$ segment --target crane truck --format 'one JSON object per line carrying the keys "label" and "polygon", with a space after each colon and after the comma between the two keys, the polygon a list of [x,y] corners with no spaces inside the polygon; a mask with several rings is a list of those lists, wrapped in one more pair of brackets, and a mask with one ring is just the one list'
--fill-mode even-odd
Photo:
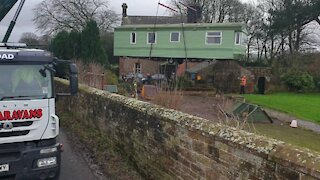
{"label": "crane truck", "polygon": [[[8,43],[4,40],[0,45],[0,179],[30,180],[43,179],[59,179],[62,145],[58,140],[59,130],[59,119],[55,111],[55,97],[60,94],[55,93],[54,84],[55,65],[60,61],[53,57],[50,53],[44,50],[34,49],[29,49],[24,45],[16,43]],[[70,92],[66,93],[60,95],[73,95],[77,93],[78,85],[77,72],[77,68],[75,64],[69,63],[69,70]],[[13,1],[6,0],[0,2],[0,22],[4,15],[4,10],[9,12],[8,4],[1,4],[8,2],[13,6]],[[9,36],[7,32],[5,39],[7,40]],[[12,31],[13,26],[9,28]]]}

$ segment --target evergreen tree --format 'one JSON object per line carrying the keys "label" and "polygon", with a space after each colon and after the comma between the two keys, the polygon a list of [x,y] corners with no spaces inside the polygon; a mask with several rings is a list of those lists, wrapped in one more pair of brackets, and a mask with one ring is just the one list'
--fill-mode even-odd
{"label": "evergreen tree", "polygon": [[81,33],[75,31],[71,31],[69,34],[69,38],[68,39],[70,47],[68,48],[71,48],[72,53],[72,57],[77,59],[81,58]]}
{"label": "evergreen tree", "polygon": [[55,56],[61,59],[71,59],[72,57],[72,50],[70,47],[69,42],[69,33],[65,31],[60,31],[53,39],[50,48],[54,55]]}
{"label": "evergreen tree", "polygon": [[303,32],[306,25],[313,21],[319,22],[320,8],[320,0],[316,0],[312,1],[308,0],[280,0],[278,7],[269,11],[270,15],[271,15],[272,21],[269,31],[275,34],[282,34],[288,36],[288,42],[289,48],[291,53],[299,51],[304,39],[307,35]]}
{"label": "evergreen tree", "polygon": [[101,36],[101,42],[102,46],[107,54],[108,55],[108,59],[110,64],[118,64],[118,58],[114,56],[113,52],[114,46],[114,33],[112,32],[106,32],[108,33],[103,33]]}
{"label": "evergreen tree", "polygon": [[81,56],[85,63],[96,62],[105,65],[109,65],[108,59],[107,55],[105,51],[102,47],[100,40],[100,36],[99,29],[96,22],[94,20],[90,20],[84,29],[81,34]]}

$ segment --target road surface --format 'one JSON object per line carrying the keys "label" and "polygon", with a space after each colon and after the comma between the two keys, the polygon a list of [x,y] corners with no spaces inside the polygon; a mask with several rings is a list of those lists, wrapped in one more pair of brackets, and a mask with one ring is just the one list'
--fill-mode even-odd
{"label": "road surface", "polygon": [[61,165],[61,169],[60,180],[96,180],[97,178],[91,170],[88,164],[80,153],[72,144],[64,132],[60,128],[60,141],[63,145],[64,147],[64,151],[62,154],[61,161],[62,159]]}

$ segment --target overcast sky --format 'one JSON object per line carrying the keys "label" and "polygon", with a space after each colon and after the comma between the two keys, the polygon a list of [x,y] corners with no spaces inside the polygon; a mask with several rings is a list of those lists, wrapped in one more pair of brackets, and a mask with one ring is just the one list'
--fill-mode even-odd
{"label": "overcast sky", "polygon": [[[37,31],[34,24],[32,20],[34,16],[33,10],[36,6],[38,4],[44,0],[26,0],[25,4],[17,21],[13,31],[9,39],[10,42],[15,42],[19,40],[23,32],[32,32],[40,35],[40,32]],[[121,7],[122,3],[127,3],[128,7],[128,15],[156,15],[157,6],[158,0],[109,0],[109,4],[110,8],[120,15],[121,15],[122,11]],[[0,42],[3,38],[5,33],[6,32],[11,20],[13,17],[16,9],[20,1],[18,1],[14,7],[0,23]],[[158,14],[159,16],[164,15],[168,15],[168,11],[164,8],[160,6]],[[161,3],[168,4],[169,0],[161,0]],[[244,1],[256,1],[254,0],[241,0]]]}

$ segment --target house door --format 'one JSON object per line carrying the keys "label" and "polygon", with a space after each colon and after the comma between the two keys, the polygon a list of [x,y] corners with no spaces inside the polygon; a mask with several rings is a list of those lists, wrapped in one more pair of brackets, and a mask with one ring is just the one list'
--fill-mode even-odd
{"label": "house door", "polygon": [[258,82],[258,93],[260,94],[264,94],[265,92],[265,88],[266,78],[264,77],[259,77]]}
{"label": "house door", "polygon": [[175,73],[176,70],[174,69],[176,68],[175,65],[165,64],[164,64],[160,66],[160,73],[165,75],[167,79],[168,78],[171,78],[171,76],[174,72]]}

